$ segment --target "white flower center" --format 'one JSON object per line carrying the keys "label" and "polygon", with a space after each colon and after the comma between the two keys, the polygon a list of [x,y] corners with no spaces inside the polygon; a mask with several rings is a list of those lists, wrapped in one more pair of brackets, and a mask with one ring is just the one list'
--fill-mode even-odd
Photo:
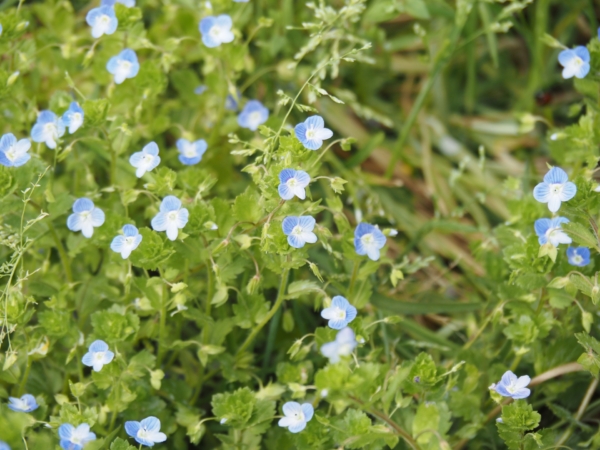
{"label": "white flower center", "polygon": [[583,257],[577,254],[575,254],[572,258],[573,262],[576,264],[581,264],[583,261]]}
{"label": "white flower center", "polygon": [[222,33],[222,31],[220,27],[218,26],[214,26],[210,29],[209,34],[209,35],[214,39],[218,40],[220,37]]}
{"label": "white flower center", "polygon": [[287,181],[287,185],[290,187],[294,187],[298,185],[298,181],[294,178],[291,178]]}
{"label": "white flower center", "polygon": [[294,227],[291,233],[293,235],[300,236],[303,232],[302,226],[298,225]]}
{"label": "white flower center", "polygon": [[11,146],[5,153],[6,156],[11,162],[15,160],[16,158],[16,152],[14,148],[14,146]]}
{"label": "white flower center", "polygon": [[338,319],[342,320],[346,318],[346,311],[342,309],[337,308],[334,314]]}
{"label": "white flower center", "polygon": [[577,67],[579,67],[584,64],[584,61],[579,57],[575,57],[572,62],[573,65]]}
{"label": "white flower center", "polygon": [[146,440],[147,438],[151,436],[152,433],[151,433],[147,430],[145,428],[141,427],[138,431],[137,436],[138,438]]}
{"label": "white flower center", "polygon": [[369,233],[364,235],[360,238],[363,244],[367,246],[369,246],[373,244],[374,242],[374,238],[372,233]]}
{"label": "white flower center", "polygon": [[84,211],[80,213],[80,216],[83,221],[85,221],[89,220],[91,215],[91,211]]}
{"label": "white flower center", "polygon": [[305,417],[303,412],[297,412],[292,415],[292,419],[298,423],[305,422]]}
{"label": "white flower center", "polygon": [[316,135],[316,130],[312,129],[308,129],[306,132],[306,137],[309,139],[313,139]]}
{"label": "white flower center", "polygon": [[261,116],[260,112],[256,111],[250,114],[250,122],[257,124],[261,121]]}
{"label": "white flower center", "polygon": [[57,137],[58,133],[57,134],[57,129],[54,123],[48,123],[44,125],[44,133],[48,136],[53,138]]}
{"label": "white flower center", "polygon": [[559,195],[562,193],[563,185],[564,184],[551,184],[550,187],[550,191],[552,195]]}
{"label": "white flower center", "polygon": [[193,144],[189,144],[184,146],[183,153],[185,157],[190,158],[196,157],[197,155],[195,146]]}
{"label": "white flower center", "polygon": [[110,17],[107,15],[103,15],[98,18],[100,19],[98,19],[101,24],[106,26],[107,25],[108,25],[110,21]]}
{"label": "white flower center", "polygon": [[167,216],[168,220],[172,221],[176,221],[177,219],[177,211],[172,211],[167,214]]}
{"label": "white flower center", "polygon": [[78,113],[73,113],[72,117],[72,121],[76,123],[78,123],[82,121],[81,117],[81,113],[80,113],[76,112]]}
{"label": "white flower center", "polygon": [[119,71],[123,72],[124,73],[129,73],[130,70],[132,65],[131,62],[124,60],[119,60],[118,63],[119,67]]}
{"label": "white flower center", "polygon": [[95,353],[94,357],[96,361],[103,361],[104,357],[104,353],[102,352],[99,352]]}
{"label": "white flower center", "polygon": [[133,245],[135,238],[130,236],[131,237],[126,237],[125,240],[126,245],[130,246]]}

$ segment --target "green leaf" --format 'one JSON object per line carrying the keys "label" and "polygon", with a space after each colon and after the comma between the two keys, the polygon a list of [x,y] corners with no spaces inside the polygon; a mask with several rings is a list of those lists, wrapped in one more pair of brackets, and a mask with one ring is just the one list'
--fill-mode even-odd
{"label": "green leaf", "polygon": [[227,419],[227,425],[234,428],[241,429],[245,427],[252,415],[256,399],[253,392],[249,388],[245,387],[232,392],[219,394],[214,395],[211,403],[214,416],[221,419]]}
{"label": "green leaf", "polygon": [[496,423],[500,436],[504,441],[510,450],[520,450],[526,437],[526,432],[537,428],[541,419],[540,414],[533,410],[532,406],[523,400],[517,400],[511,404],[502,407],[502,422]]}
{"label": "green leaf", "polygon": [[110,447],[110,450],[136,450],[136,447],[129,445],[129,443],[121,438],[116,438],[112,443]]}
{"label": "green leaf", "polygon": [[232,216],[238,221],[256,223],[263,217],[263,204],[260,196],[253,188],[248,188],[245,192],[237,196],[232,207]]}
{"label": "green leaf", "polygon": [[[574,241],[575,242],[583,246],[593,248],[598,248],[598,241],[594,235],[590,230],[589,226],[586,226],[580,223],[572,221],[572,222],[562,224],[561,226]],[[595,90],[597,94],[597,89],[595,89]]]}

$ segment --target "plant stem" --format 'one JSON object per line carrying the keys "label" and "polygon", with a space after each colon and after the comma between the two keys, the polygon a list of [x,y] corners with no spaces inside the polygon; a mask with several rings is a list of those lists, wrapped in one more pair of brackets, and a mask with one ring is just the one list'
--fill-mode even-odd
{"label": "plant stem", "polygon": [[25,371],[22,378],[19,388],[18,392],[18,396],[21,397],[25,392],[26,383],[28,379],[30,372],[32,364],[32,360],[31,360],[28,355]]}
{"label": "plant stem", "polygon": [[67,280],[70,283],[74,282],[73,281],[72,273],[71,269],[66,252],[62,243],[51,221],[48,221],[48,226],[51,233],[55,242],[58,253],[64,269]]}
{"label": "plant stem", "polygon": [[[583,398],[576,414],[574,418],[576,422],[579,421],[583,415],[592,397],[595,392],[599,382],[598,378],[593,378]],[[569,427],[561,437],[556,445],[559,446],[563,445],[569,438],[573,432],[573,425],[570,425]]]}
{"label": "plant stem", "polygon": [[162,304],[161,306],[159,328],[159,339],[158,346],[157,363],[157,367],[159,367],[162,361],[164,355],[165,347],[166,322],[167,310],[167,285],[164,283],[163,288]]}
{"label": "plant stem", "polygon": [[359,261],[355,261],[353,269],[351,276],[350,283],[348,291],[348,297],[351,298],[353,293],[354,287],[356,280],[360,263]]}
{"label": "plant stem", "polygon": [[254,328],[250,334],[239,348],[236,354],[236,358],[240,356],[247,348],[252,342],[256,336],[261,330],[270,320],[280,307],[283,302],[285,298],[285,293],[289,276],[289,269],[285,268],[282,273],[280,285],[277,298],[273,306],[269,312],[261,322]]}

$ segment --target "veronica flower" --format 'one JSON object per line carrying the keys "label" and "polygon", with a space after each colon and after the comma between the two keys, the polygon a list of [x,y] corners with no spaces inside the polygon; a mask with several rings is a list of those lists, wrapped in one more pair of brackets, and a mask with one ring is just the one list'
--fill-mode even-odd
{"label": "veronica flower", "polygon": [[129,49],[125,49],[117,55],[109,59],[106,67],[109,72],[114,75],[114,81],[117,85],[123,83],[125,79],[132,78],[138,74],[140,67],[135,51]]}
{"label": "veronica flower", "polygon": [[287,216],[282,223],[282,227],[284,234],[288,236],[287,238],[289,245],[295,248],[302,248],[307,243],[315,243],[317,240],[317,236],[312,232],[316,223],[315,219],[311,216]]}
{"label": "veronica flower", "polygon": [[105,215],[103,211],[95,206],[91,200],[87,198],[78,198],[73,204],[73,213],[68,217],[67,226],[71,231],[82,231],[82,235],[87,238],[91,238],[95,227],[101,226],[105,220]]}
{"label": "veronica flower", "polygon": [[156,231],[166,231],[167,236],[172,242],[178,237],[178,230],[184,228],[188,221],[189,213],[187,209],[181,207],[182,204],[180,200],[174,196],[167,196],[162,200],[158,214],[151,221],[152,228]]}
{"label": "veronica flower", "polygon": [[578,46],[573,49],[566,49],[560,52],[558,56],[559,63],[564,67],[562,74],[564,79],[572,78],[574,76],[577,78],[583,78],[590,72],[590,55],[588,49],[583,46]]}
{"label": "veronica flower", "polygon": [[135,0],[102,0],[101,3],[102,6],[109,6],[113,7],[116,3],[120,3],[129,8],[134,7],[136,3]]}
{"label": "veronica flower", "polygon": [[301,199],[305,199],[305,189],[310,182],[310,177],[307,172],[290,169],[283,169],[279,175],[280,184],[278,190],[280,197],[284,200],[289,200],[296,196]]}
{"label": "veronica flower", "polygon": [[208,87],[204,85],[199,85],[194,89],[194,93],[197,95],[200,95],[206,91],[207,91]]}
{"label": "veronica flower", "polygon": [[88,367],[92,367],[95,372],[99,372],[103,367],[105,365],[110,363],[114,358],[114,353],[110,351],[107,343],[101,340],[96,340],[89,346],[88,351],[82,358],[82,363]]}
{"label": "veronica flower", "polygon": [[232,111],[237,111],[238,109],[238,104],[242,94],[241,93],[237,88],[235,94],[229,93],[226,98],[225,103],[225,109]]}
{"label": "veronica flower", "polygon": [[124,235],[119,235],[115,237],[111,243],[110,247],[115,253],[120,253],[123,259],[127,259],[130,255],[132,251],[138,247],[142,240],[142,235],[138,231],[138,230],[135,226],[127,224],[122,229]]}
{"label": "veronica flower", "polygon": [[35,410],[39,407],[34,396],[30,394],[26,394],[19,398],[9,397],[8,408],[16,412],[22,412],[27,413],[31,412]]}
{"label": "veronica flower", "polygon": [[142,151],[132,154],[129,161],[132,166],[136,168],[136,175],[139,179],[147,172],[149,172],[156,168],[162,159],[158,156],[159,148],[155,142],[151,142],[143,147]]}
{"label": "veronica flower", "polygon": [[294,130],[297,138],[303,144],[305,148],[312,150],[317,150],[323,145],[323,141],[332,137],[333,133],[331,130],[324,127],[324,121],[322,117],[317,115],[315,115],[308,118],[304,122],[297,125]]}
{"label": "veronica flower", "polygon": [[226,14],[223,14],[218,16],[208,16],[202,19],[199,24],[199,30],[202,35],[202,40],[205,45],[210,48],[214,48],[226,43],[231,43],[234,39],[234,35],[231,30],[232,26],[232,20],[230,16]]}
{"label": "veronica flower", "polygon": [[554,213],[558,211],[562,202],[568,201],[576,195],[577,189],[576,185],[568,180],[568,176],[564,170],[558,167],[552,167],[548,173],[544,177],[544,181],[535,186],[533,191],[533,195],[536,200],[541,203],[548,203],[549,210]]}
{"label": "veronica flower", "polygon": [[86,423],[81,424],[77,427],[67,423],[68,424],[63,424],[59,427],[58,432],[60,439],[60,446],[65,450],[82,450],[87,443],[96,440],[96,434],[90,431],[90,426]]}
{"label": "veronica flower", "polygon": [[569,264],[580,267],[587,266],[590,262],[590,249],[585,247],[569,247],[566,252]]}
{"label": "veronica flower", "polygon": [[92,28],[91,35],[96,39],[105,34],[110,35],[116,31],[118,24],[118,20],[115,14],[115,12],[112,6],[100,6],[89,11],[86,17],[86,21]]}
{"label": "veronica flower", "polygon": [[244,107],[237,119],[238,123],[241,127],[256,131],[261,124],[265,123],[269,116],[269,110],[263,106],[261,102],[257,100],[250,100]]}
{"label": "veronica flower", "polygon": [[326,308],[321,312],[321,316],[329,321],[328,326],[333,329],[340,330],[346,327],[357,315],[357,309],[349,303],[347,299],[341,296],[335,296],[332,300],[331,306]]}
{"label": "veronica flower", "polygon": [[74,133],[82,126],[84,118],[84,111],[77,102],[71,102],[68,110],[63,114],[62,119],[64,125],[68,127],[70,135]]}
{"label": "veronica flower", "polygon": [[[10,446],[5,442],[4,441],[0,441],[0,450],[11,450]],[[2,28],[1,23],[0,25],[0,34],[1,36]]]}
{"label": "veronica flower", "polygon": [[286,402],[283,406],[283,412],[285,417],[281,418],[277,424],[281,427],[286,427],[291,433],[297,433],[305,429],[308,422],[312,419],[314,412],[313,406],[309,403],[300,404],[296,402]]}
{"label": "veronica flower", "polygon": [[7,167],[18,167],[23,165],[30,160],[31,156],[28,152],[31,146],[29,139],[22,139],[17,141],[16,137],[11,133],[6,133],[0,139],[0,164]]}
{"label": "veronica flower", "polygon": [[144,419],[140,422],[134,421],[127,421],[125,424],[125,429],[128,435],[134,438],[139,444],[151,447],[156,443],[158,443],[166,441],[167,437],[164,433],[160,432],[161,424],[158,418],[151,416]]}
{"label": "veronica flower", "polygon": [[530,393],[530,389],[526,388],[532,379],[527,375],[516,378],[518,377],[513,372],[509,370],[502,377],[500,382],[493,387],[496,392],[505,397],[510,397],[514,399],[523,399],[529,397]]}
{"label": "veronica flower", "polygon": [[31,131],[32,140],[39,143],[43,142],[51,149],[55,149],[57,145],[56,141],[65,134],[65,126],[61,119],[54,113],[48,110],[40,111],[36,122]]}
{"label": "veronica flower", "polygon": [[347,326],[337,333],[335,340],[320,347],[321,354],[329,359],[330,363],[335,363],[339,362],[342,356],[347,356],[351,355],[357,344],[353,330]]}
{"label": "veronica flower", "polygon": [[354,243],[356,251],[358,255],[367,255],[371,260],[376,261],[380,258],[380,251],[384,246],[386,242],[386,236],[380,231],[378,227],[365,223],[360,223],[355,230],[354,237]]}
{"label": "veronica flower", "polygon": [[186,165],[194,165],[198,163],[202,160],[203,155],[207,149],[207,144],[205,140],[201,139],[194,142],[191,142],[182,138],[177,140],[176,145],[179,152],[179,158],[180,162]]}
{"label": "veronica flower", "polygon": [[540,245],[543,245],[549,242],[556,248],[559,244],[570,244],[573,240],[561,229],[561,224],[565,223],[569,223],[569,219],[562,217],[554,217],[556,218],[549,219],[545,218],[536,220],[534,225],[534,229],[537,235]]}

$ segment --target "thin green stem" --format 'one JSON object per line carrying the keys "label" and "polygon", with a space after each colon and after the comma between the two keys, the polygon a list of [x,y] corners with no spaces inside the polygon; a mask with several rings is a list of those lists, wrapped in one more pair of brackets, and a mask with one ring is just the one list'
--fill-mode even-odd
{"label": "thin green stem", "polygon": [[167,303],[167,295],[168,297],[167,289],[167,285],[163,283],[163,289],[162,302],[160,314],[159,331],[159,346],[157,356],[157,366],[160,366],[164,355],[165,349],[166,329]]}
{"label": "thin green stem", "polygon": [[19,386],[18,395],[19,397],[23,395],[25,393],[25,389],[26,385],[30,372],[32,364],[32,360],[31,360],[28,355],[25,371],[22,378],[21,382]]}
{"label": "thin green stem", "polygon": [[71,269],[67,255],[64,247],[51,221],[48,221],[48,226],[56,245],[56,248],[59,254],[59,257],[63,266],[68,283],[73,283],[73,278]]}
{"label": "thin green stem", "polygon": [[360,264],[361,263],[357,260],[354,264],[353,270],[351,275],[350,284],[348,290],[348,297],[351,298],[353,293],[354,288],[357,277]]}
{"label": "thin green stem", "polygon": [[254,328],[250,334],[239,348],[236,354],[236,357],[239,357],[248,347],[252,342],[256,336],[261,330],[270,320],[279,309],[285,298],[285,292],[287,288],[287,284],[289,276],[289,269],[287,268],[283,270],[278,295],[274,304],[272,308],[261,322]]}

